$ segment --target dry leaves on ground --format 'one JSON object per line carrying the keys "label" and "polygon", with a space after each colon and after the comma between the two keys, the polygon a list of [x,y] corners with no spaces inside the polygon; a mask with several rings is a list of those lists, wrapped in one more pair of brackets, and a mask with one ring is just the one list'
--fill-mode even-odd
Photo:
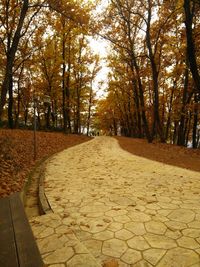
{"label": "dry leaves on ground", "polygon": [[51,155],[64,149],[83,142],[91,139],[90,138],[82,135],[65,135],[61,133],[37,132],[37,162],[34,161],[33,150],[33,131],[13,130],[2,129],[0,132],[0,197],[3,197],[9,195],[13,192],[16,192],[21,190],[24,184],[25,179],[29,173],[36,163],[43,158]]}
{"label": "dry leaves on ground", "polygon": [[121,147],[131,153],[136,155],[167,164],[177,166],[183,168],[189,169],[195,171],[200,171],[200,149],[194,149],[173,145],[154,142],[155,143],[148,143],[146,140],[142,139],[137,139],[122,137],[116,137]]}

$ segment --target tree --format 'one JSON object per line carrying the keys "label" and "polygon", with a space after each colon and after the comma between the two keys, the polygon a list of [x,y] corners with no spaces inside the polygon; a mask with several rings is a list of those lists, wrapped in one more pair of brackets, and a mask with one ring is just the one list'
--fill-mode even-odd
{"label": "tree", "polygon": [[195,85],[198,94],[200,94],[200,75],[198,66],[197,61],[197,56],[196,47],[195,43],[193,26],[196,22],[194,20],[195,16],[199,16],[200,9],[200,5],[198,1],[190,0],[184,0],[185,21],[186,30],[187,44],[187,55],[189,63],[190,68]]}
{"label": "tree", "polygon": [[39,11],[41,7],[37,7],[36,10],[32,11],[29,4],[29,0],[25,0],[20,2],[12,1],[5,1],[1,3],[0,9],[2,10],[1,21],[2,22],[1,33],[0,39],[3,46],[5,52],[6,62],[4,77],[2,84],[1,94],[0,109],[0,122],[2,118],[3,110],[6,100],[6,94],[9,93],[9,104],[8,111],[9,125],[12,129],[13,125],[12,109],[13,103],[13,70],[16,54],[18,50],[19,44],[21,40],[26,34],[31,23],[33,19]]}

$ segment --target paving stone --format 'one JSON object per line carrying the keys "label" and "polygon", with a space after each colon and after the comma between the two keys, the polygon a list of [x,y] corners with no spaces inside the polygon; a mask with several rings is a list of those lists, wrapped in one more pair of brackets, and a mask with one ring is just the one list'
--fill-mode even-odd
{"label": "paving stone", "polygon": [[156,214],[153,218],[154,221],[165,222],[170,220],[166,217],[162,215],[158,214]]}
{"label": "paving stone", "polygon": [[103,204],[99,205],[88,205],[80,208],[79,212],[84,213],[91,213],[95,212],[93,213],[100,212],[105,212],[109,210],[109,207],[108,207]]}
{"label": "paving stone", "polygon": [[107,229],[108,230],[115,232],[121,230],[123,228],[123,224],[122,223],[114,222],[110,224],[109,225]]}
{"label": "paving stone", "polygon": [[171,198],[163,196],[157,196],[156,199],[157,197],[157,201],[167,203],[169,203],[173,200]]}
{"label": "paving stone", "polygon": [[125,242],[121,240],[114,238],[110,240],[108,240],[103,242],[102,250],[103,254],[113,257],[119,257],[117,258],[121,257],[121,256],[127,249],[128,248]]}
{"label": "paving stone", "polygon": [[89,256],[85,254],[77,254],[79,255],[75,255],[72,259],[67,262],[67,267],[101,267],[101,265],[97,263],[97,261],[93,258],[92,258]]}
{"label": "paving stone", "polygon": [[103,241],[110,239],[112,239],[114,237],[114,233],[112,231],[106,230],[104,231],[93,235],[93,239],[95,239]]}
{"label": "paving stone", "polygon": [[188,226],[192,228],[195,228],[200,229],[200,221],[194,221],[188,224]]}
{"label": "paving stone", "polygon": [[163,209],[173,209],[171,210],[176,209],[180,208],[178,207],[180,206],[171,203],[167,203],[163,202],[162,204],[162,202],[158,202],[158,205]]}
{"label": "paving stone", "polygon": [[147,215],[151,215],[154,216],[158,213],[154,210],[146,209],[145,212]]}
{"label": "paving stone", "polygon": [[77,230],[76,233],[76,235],[80,241],[86,241],[84,240],[92,239],[92,234],[88,232],[85,232],[81,230]]}
{"label": "paving stone", "polygon": [[144,224],[139,222],[129,222],[131,223],[126,223],[124,227],[126,227],[124,228],[130,231],[136,235],[142,235],[146,233],[146,231],[144,227]]}
{"label": "paving stone", "polygon": [[72,248],[70,247],[63,247],[54,251],[48,256],[44,259],[45,264],[51,264],[60,263],[64,263],[71,258],[74,254],[74,252]]}
{"label": "paving stone", "polygon": [[159,215],[165,216],[165,217],[169,215],[172,211],[171,209],[161,209],[157,211]]}
{"label": "paving stone", "polygon": [[113,196],[111,196],[110,199],[110,201],[114,202],[119,205],[126,206],[131,206],[131,205],[135,206],[136,204],[136,202],[126,197],[122,197],[117,195]]}
{"label": "paving stone", "polygon": [[133,237],[133,233],[132,233],[129,231],[125,229],[121,229],[123,230],[120,230],[115,233],[115,237],[122,240],[127,240]]}
{"label": "paving stone", "polygon": [[147,209],[154,210],[160,210],[160,206],[155,203],[151,204],[147,204],[146,207]]}
{"label": "paving stone", "polygon": [[131,248],[139,250],[144,250],[149,248],[150,247],[148,243],[146,241],[142,236],[136,236],[131,239],[127,241],[128,246]]}
{"label": "paving stone", "polygon": [[193,221],[195,217],[195,213],[193,211],[184,209],[179,209],[177,210],[176,210],[169,214],[168,217],[169,218],[172,220],[183,223],[189,223]]}
{"label": "paving stone", "polygon": [[114,208],[110,210],[106,212],[105,211],[105,215],[112,217],[123,215],[127,214],[127,210],[119,208],[120,209],[114,209]]}
{"label": "paving stone", "polygon": [[93,233],[98,233],[103,231],[108,227],[108,223],[107,223],[101,219],[91,219],[87,221],[80,224],[80,228],[84,231],[89,232],[95,234]]}
{"label": "paving stone", "polygon": [[134,211],[144,212],[146,208],[144,208],[146,207],[142,205],[138,205],[134,207],[134,210],[133,207],[128,207],[127,210]]}
{"label": "paving stone", "polygon": [[165,236],[152,234],[148,233],[149,234],[145,234],[144,237],[148,242],[151,246],[152,248],[156,248],[167,249],[173,248],[177,246],[175,241],[174,240],[170,238]]}
{"label": "paving stone", "polygon": [[65,234],[69,233],[70,230],[69,229],[66,225],[61,225],[55,229],[55,232],[59,234]]}
{"label": "paving stone", "polygon": [[177,230],[173,231],[172,231],[168,229],[165,234],[165,236],[169,237],[170,238],[175,239],[175,240],[181,237],[182,236],[181,232]]}
{"label": "paving stone", "polygon": [[188,267],[194,264],[200,263],[199,258],[199,256],[194,252],[190,250],[182,248],[176,248],[169,250],[166,254],[158,264],[157,267],[175,267],[179,266],[184,267]]}
{"label": "paving stone", "polygon": [[151,248],[153,249],[149,249],[143,252],[143,255],[144,259],[151,263],[152,265],[156,265],[160,260],[166,252],[166,250],[162,249],[155,249]]}
{"label": "paving stone", "polygon": [[139,222],[146,222],[151,220],[151,217],[148,215],[142,212],[134,211],[130,211],[129,210],[128,215],[132,220],[132,221]]}
{"label": "paving stone", "polygon": [[94,257],[96,257],[100,256],[101,252],[102,245],[102,241],[96,240],[92,240],[92,239],[90,240],[82,241],[83,245],[87,248]]}
{"label": "paving stone", "polygon": [[121,216],[116,216],[114,217],[114,221],[122,223],[126,223],[131,221],[131,219],[126,215],[119,215]]}
{"label": "paving stone", "polygon": [[87,217],[90,218],[94,218],[103,217],[104,215],[104,213],[102,212],[90,212],[92,213],[83,214]]}
{"label": "paving stone", "polygon": [[147,232],[153,233],[156,234],[164,234],[166,232],[167,228],[162,222],[152,221],[148,222],[146,222],[145,225]]}
{"label": "paving stone", "polygon": [[172,221],[169,221],[165,222],[165,224],[169,229],[173,231],[186,229],[187,227],[188,226],[184,223]]}
{"label": "paving stone", "polygon": [[140,260],[142,259],[142,257],[141,253],[135,250],[131,249],[127,249],[127,250],[123,255],[121,258],[125,263],[130,264],[134,264]]}
{"label": "paving stone", "polygon": [[38,239],[39,234],[43,232],[46,228],[47,227],[43,225],[38,222],[36,222],[33,220],[29,220],[32,230],[34,233],[35,237],[37,237]]}
{"label": "paving stone", "polygon": [[57,249],[58,249],[62,248],[64,244],[59,240],[59,236],[56,234],[53,235],[40,240],[38,240],[38,243],[39,249],[42,254],[45,253],[49,252],[54,251]]}
{"label": "paving stone", "polygon": [[131,266],[132,267],[150,267],[154,266],[152,265],[146,261],[145,260],[141,260],[143,261],[140,261],[137,263]]}
{"label": "paving stone", "polygon": [[200,256],[200,247],[199,249],[195,249],[196,253],[198,253]]}
{"label": "paving stone", "polygon": [[196,229],[191,228],[187,229],[184,229],[182,232],[184,236],[193,237],[191,238],[196,238],[200,236],[200,229]]}
{"label": "paving stone", "polygon": [[76,243],[73,247],[74,250],[76,254],[88,254],[88,250],[86,248],[82,243],[78,242],[76,242]]}
{"label": "paving stone", "polygon": [[186,237],[184,236],[179,239],[177,241],[180,247],[182,247],[192,249],[196,249],[200,247],[200,246],[193,238],[189,237]]}
{"label": "paving stone", "polygon": [[54,234],[54,229],[49,227],[46,227],[38,236],[38,238],[42,238],[47,237],[53,234]]}

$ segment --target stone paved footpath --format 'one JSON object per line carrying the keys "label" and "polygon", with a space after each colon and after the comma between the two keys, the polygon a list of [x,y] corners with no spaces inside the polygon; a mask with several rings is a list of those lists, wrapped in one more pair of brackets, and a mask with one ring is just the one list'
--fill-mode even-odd
{"label": "stone paved footpath", "polygon": [[130,266],[135,267],[200,267],[200,173],[167,165],[135,156],[121,149],[115,139],[110,137],[97,137],[93,140],[64,151],[50,159],[47,165],[45,176],[45,191],[54,213],[31,219],[31,224],[46,266],[57,267],[75,266],[96,267],[101,266],[106,261],[113,259],[117,261],[120,267]]}

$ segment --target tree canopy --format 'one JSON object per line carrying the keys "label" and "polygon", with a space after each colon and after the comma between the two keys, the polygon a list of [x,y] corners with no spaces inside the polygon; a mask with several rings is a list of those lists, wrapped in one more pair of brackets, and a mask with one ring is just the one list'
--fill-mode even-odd
{"label": "tree canopy", "polygon": [[[200,131],[199,113],[200,91],[200,40],[199,36],[200,28],[200,3],[196,0],[141,0],[109,0],[107,4],[100,10],[101,1],[43,0],[0,0],[0,125],[7,125],[11,128],[20,127],[32,127],[35,107],[37,120],[37,128],[42,129],[59,129],[67,133],[92,133],[96,132],[114,135],[120,134],[131,137],[144,138],[151,142],[155,139],[165,142],[186,146],[191,143],[194,148],[199,147]],[[109,43],[109,50],[106,61],[109,72],[107,79],[105,96],[99,100],[96,95],[96,89],[101,87],[101,83],[97,84],[96,79],[101,68],[101,55],[95,54],[91,46],[90,38],[100,38]]]}

